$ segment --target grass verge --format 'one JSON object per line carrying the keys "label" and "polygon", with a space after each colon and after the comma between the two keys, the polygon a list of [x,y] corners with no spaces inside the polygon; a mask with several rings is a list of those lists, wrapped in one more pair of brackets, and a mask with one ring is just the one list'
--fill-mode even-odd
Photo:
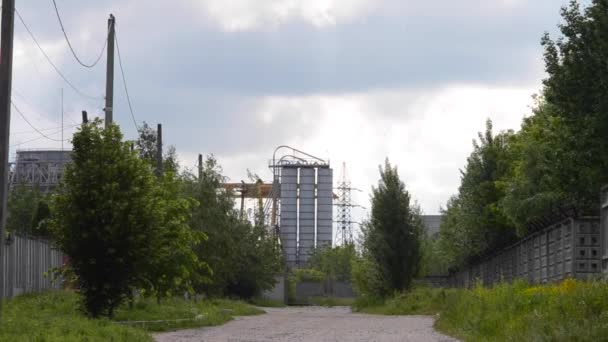
{"label": "grass verge", "polygon": [[325,297],[310,297],[308,300],[309,303],[314,305],[330,307],[339,306],[350,306],[354,304],[355,300],[354,298],[347,298]]}
{"label": "grass verge", "polygon": [[[163,300],[160,305],[153,300],[143,300],[136,302],[132,309],[125,305],[117,310],[115,317],[111,320],[105,319],[88,319],[79,309],[79,298],[75,293],[64,291],[54,291],[41,294],[32,294],[20,296],[4,303],[0,325],[0,341],[43,341],[47,342],[64,341],[153,341],[148,332],[172,330],[224,324],[235,316],[260,314],[264,312],[244,302],[222,299],[191,302],[176,298]],[[119,321],[128,321],[128,324],[120,324]]]}
{"label": "grass verge", "polygon": [[287,305],[281,301],[274,300],[267,298],[259,297],[255,297],[257,298],[253,298],[250,302],[251,304],[256,306],[263,307],[277,308],[286,307]]}
{"label": "grass verge", "polygon": [[440,331],[467,341],[603,341],[608,335],[608,284],[598,281],[578,281],[569,279],[560,283],[533,287],[522,281],[518,281],[511,284],[500,284],[490,288],[476,287],[472,289],[416,289],[409,293],[396,296],[384,301],[361,298],[353,305],[354,310],[367,313],[396,315],[403,314],[439,314],[434,326]]}
{"label": "grass verge", "polygon": [[78,311],[78,297],[73,293],[59,291],[40,294],[31,294],[19,296],[9,301],[4,302],[0,327],[0,341],[35,341],[56,342],[105,341],[152,341],[151,337],[143,330],[132,327],[122,326],[105,319],[89,319]]}

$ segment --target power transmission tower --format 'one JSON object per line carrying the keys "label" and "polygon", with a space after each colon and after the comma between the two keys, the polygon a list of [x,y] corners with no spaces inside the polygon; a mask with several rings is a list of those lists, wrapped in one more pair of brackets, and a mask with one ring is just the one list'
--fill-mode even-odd
{"label": "power transmission tower", "polygon": [[337,218],[336,223],[337,233],[335,239],[334,245],[345,245],[354,243],[353,228],[353,223],[351,216],[351,211],[353,207],[358,206],[352,204],[352,199],[351,195],[353,190],[359,190],[351,187],[351,183],[347,176],[346,163],[343,163],[343,167],[340,181],[337,188],[338,193],[337,210]]}
{"label": "power transmission tower", "polygon": [[104,107],[105,115],[105,127],[107,128],[113,121],[113,94],[114,72],[114,55],[115,33],[115,18],[111,13],[108,20],[107,54],[106,84],[105,109]]}
{"label": "power transmission tower", "polygon": [[8,158],[9,152],[10,118],[11,98],[12,76],[13,50],[14,16],[15,4],[15,0],[3,0],[2,5],[0,41],[0,177],[3,177],[0,181],[0,318],[1,316],[1,305],[4,294],[4,290],[2,284],[4,284],[4,270],[3,255],[5,247],[4,238],[7,213],[7,204],[9,169]]}

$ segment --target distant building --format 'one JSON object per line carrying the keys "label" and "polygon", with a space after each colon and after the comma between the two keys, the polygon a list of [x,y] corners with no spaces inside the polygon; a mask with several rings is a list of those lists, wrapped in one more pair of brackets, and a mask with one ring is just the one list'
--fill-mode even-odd
{"label": "distant building", "polygon": [[11,187],[19,184],[32,185],[37,185],[44,191],[49,190],[57,186],[61,180],[63,176],[65,165],[71,161],[71,151],[61,150],[39,149],[29,149],[27,150],[17,150],[16,158],[11,168],[9,179]]}
{"label": "distant building", "polygon": [[434,237],[438,236],[440,229],[441,224],[443,220],[443,215],[422,215],[422,218],[426,233],[428,237]]}

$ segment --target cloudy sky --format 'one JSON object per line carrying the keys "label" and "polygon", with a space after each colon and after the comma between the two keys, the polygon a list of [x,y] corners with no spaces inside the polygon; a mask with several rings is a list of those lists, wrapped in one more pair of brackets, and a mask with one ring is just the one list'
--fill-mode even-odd
{"label": "cloudy sky", "polygon": [[[137,123],[162,123],[165,143],[176,146],[183,166],[194,166],[197,153],[214,153],[232,181],[244,180],[247,168],[270,180],[267,164],[275,146],[287,144],[330,160],[338,176],[345,161],[353,186],[366,190],[354,196],[359,203],[368,207],[369,191],[378,178],[378,166],[386,157],[399,166],[400,174],[426,214],[435,214],[459,185],[459,172],[471,150],[471,142],[489,116],[498,130],[518,128],[523,117],[530,114],[531,95],[539,91],[544,74],[540,38],[545,30],[555,35],[560,21],[559,10],[567,0],[177,0],[168,1],[116,0],[98,1],[56,0],[67,32],[77,53],[86,62],[93,61],[104,43],[108,13],[116,15],[118,40]],[[13,100],[33,125],[55,140],[61,139],[61,91],[63,87],[65,138],[70,136],[83,108],[95,115],[102,113],[105,76],[105,58],[93,69],[80,68],[69,51],[56,18],[51,0],[18,0],[17,9],[45,51],[69,81],[88,98],[76,92],[61,79],[39,51],[17,18],[15,28]],[[11,148],[61,147],[61,143],[35,134],[18,113],[12,111]],[[129,140],[137,135],[128,108],[118,68],[116,64],[115,117]],[[363,211],[355,213],[358,220],[365,215]]]}

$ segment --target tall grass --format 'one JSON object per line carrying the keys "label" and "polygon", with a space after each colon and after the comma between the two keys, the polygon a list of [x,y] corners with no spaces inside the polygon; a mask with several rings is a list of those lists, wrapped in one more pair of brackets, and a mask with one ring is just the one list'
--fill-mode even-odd
{"label": "tall grass", "polygon": [[54,291],[41,294],[34,294],[19,296],[9,301],[5,301],[0,324],[0,341],[42,341],[46,342],[65,341],[151,341],[150,331],[162,331],[205,326],[220,325],[230,320],[235,316],[260,314],[264,312],[244,302],[220,299],[193,302],[178,298],[164,300],[159,304],[154,300],[139,300],[131,307],[126,305],[119,308],[112,320],[87,318],[79,309],[79,298],[75,293],[66,291]]}
{"label": "tall grass", "polygon": [[381,314],[439,314],[435,325],[439,330],[467,341],[608,341],[608,284],[598,281],[578,281],[569,279],[560,283],[533,287],[522,281],[518,281],[511,284],[500,284],[490,288],[479,286],[469,290],[416,289],[410,293],[396,296],[383,302],[360,301],[353,307],[360,311]]}
{"label": "tall grass", "polygon": [[42,295],[37,294],[19,296],[3,304],[2,320],[0,322],[0,341],[78,342],[83,341],[152,341],[151,337],[144,331],[140,329],[120,325],[105,319],[90,319],[84,316],[78,309],[78,297],[72,293],[56,291],[58,292],[49,292]]}

